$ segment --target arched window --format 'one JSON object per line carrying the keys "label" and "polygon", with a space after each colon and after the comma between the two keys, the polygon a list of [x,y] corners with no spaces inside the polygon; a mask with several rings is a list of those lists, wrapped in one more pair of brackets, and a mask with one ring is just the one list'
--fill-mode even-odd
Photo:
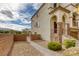
{"label": "arched window", "polygon": [[65,15],[62,16],[62,20],[65,24]]}
{"label": "arched window", "polygon": [[[57,33],[57,16],[55,15],[54,14],[51,18],[51,31],[55,33]],[[53,31],[52,29],[53,27]]]}

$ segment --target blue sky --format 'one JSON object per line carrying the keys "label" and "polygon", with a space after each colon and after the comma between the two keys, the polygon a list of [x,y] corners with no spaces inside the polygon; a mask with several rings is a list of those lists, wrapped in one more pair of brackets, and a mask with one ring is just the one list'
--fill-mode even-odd
{"label": "blue sky", "polygon": [[[21,30],[26,28],[30,29],[31,27],[31,19],[30,19],[34,13],[38,10],[41,5],[42,4],[33,3],[35,4],[31,3],[18,3],[20,4],[16,3],[11,4],[9,3],[0,3],[0,28],[9,28],[15,30],[21,31]],[[3,24],[3,25],[2,26],[2,24]]]}

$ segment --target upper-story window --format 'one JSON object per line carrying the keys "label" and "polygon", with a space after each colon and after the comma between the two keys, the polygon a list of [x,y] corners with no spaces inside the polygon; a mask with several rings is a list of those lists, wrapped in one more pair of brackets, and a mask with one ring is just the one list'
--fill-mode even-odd
{"label": "upper-story window", "polygon": [[55,9],[57,7],[57,3],[56,3],[53,4]]}
{"label": "upper-story window", "polygon": [[66,15],[63,15],[62,18],[62,20],[65,24],[65,19]]}

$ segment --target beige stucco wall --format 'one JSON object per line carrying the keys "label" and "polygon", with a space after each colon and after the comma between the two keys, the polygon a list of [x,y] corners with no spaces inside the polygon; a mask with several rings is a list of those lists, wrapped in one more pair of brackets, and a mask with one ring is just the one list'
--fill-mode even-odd
{"label": "beige stucco wall", "polygon": [[[49,5],[47,4],[45,4],[41,9],[38,14],[38,17],[34,16],[36,17],[33,17],[32,22],[33,20],[32,25],[32,32],[36,32],[40,34],[41,34],[41,35],[44,41],[45,40],[50,41],[50,18],[48,9]],[[38,21],[40,26],[39,27],[39,28],[34,27],[34,25],[36,21]]]}
{"label": "beige stucco wall", "polygon": [[[53,4],[46,4],[39,10],[39,12],[38,12],[38,16],[36,15],[32,18],[32,31],[34,33],[34,32],[37,32],[38,34],[41,34],[42,37],[43,38],[43,40],[47,40],[48,41],[52,40],[50,39],[50,33],[51,31],[50,30],[52,29],[50,28],[50,20],[53,14],[52,15],[49,15],[49,11],[50,9],[48,9],[48,8],[53,6]],[[71,5],[68,4],[58,4],[61,5],[62,7],[66,7],[66,9],[70,10],[72,12],[68,14],[68,13],[63,12],[61,10],[57,11],[54,14],[57,15],[57,22],[63,21],[61,19],[62,17],[61,15],[64,15],[64,13],[66,14],[67,17],[66,17],[66,23],[69,23],[70,24],[70,27],[73,27],[73,25],[72,25],[72,18],[71,18],[72,17],[72,13],[75,11],[75,7]],[[34,26],[36,22],[39,22],[39,28],[34,27]],[[69,6],[68,5],[69,5]],[[67,7],[66,7],[67,6]]]}

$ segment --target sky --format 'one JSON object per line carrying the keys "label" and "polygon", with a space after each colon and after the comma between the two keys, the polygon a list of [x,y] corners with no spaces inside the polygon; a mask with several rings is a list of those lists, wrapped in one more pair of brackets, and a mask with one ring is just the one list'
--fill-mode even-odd
{"label": "sky", "polygon": [[41,5],[40,3],[10,3],[12,4],[8,3],[0,3],[0,28],[6,28],[15,30],[20,31],[22,31],[24,29],[31,29],[31,18],[36,11],[38,10]]}

